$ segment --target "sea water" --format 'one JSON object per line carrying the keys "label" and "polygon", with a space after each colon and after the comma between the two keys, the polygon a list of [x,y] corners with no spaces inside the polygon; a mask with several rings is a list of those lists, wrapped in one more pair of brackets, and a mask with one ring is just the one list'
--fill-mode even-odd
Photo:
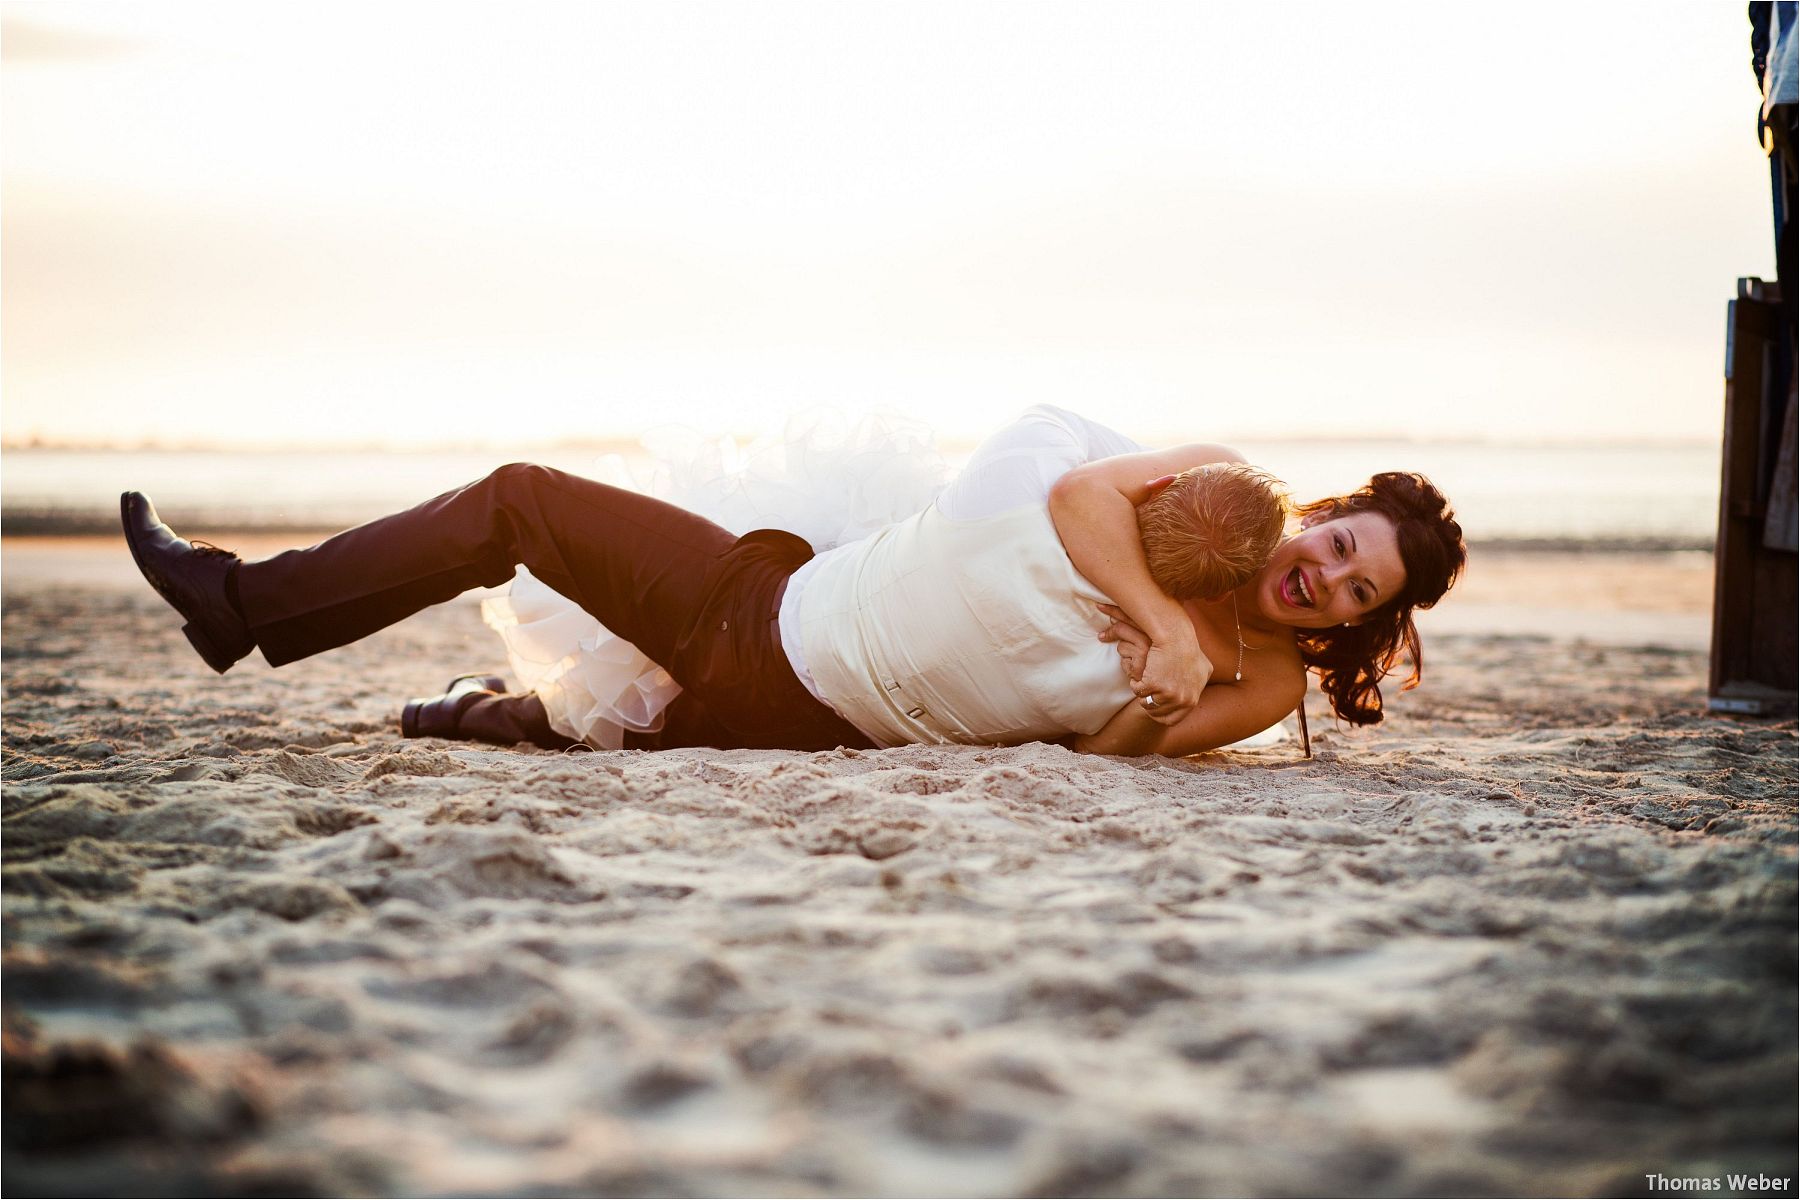
{"label": "sea water", "polygon": [[[525,451],[441,450],[430,451],[326,450],[257,451],[8,449],[0,457],[0,510],[8,532],[99,532],[116,527],[118,494],[127,488],[149,493],[167,518],[190,527],[337,528],[381,515],[477,479],[502,462],[524,458],[585,475],[601,472],[602,448],[563,446]],[[1680,547],[1707,547],[1715,532],[1719,468],[1718,447],[1701,443],[1560,445],[1411,441],[1310,441],[1269,439],[1240,442],[1247,457],[1283,478],[1301,501],[1353,488],[1377,470],[1416,470],[1428,476],[1450,497],[1470,540],[1659,543]],[[652,463],[642,452],[627,452],[623,464],[646,480]],[[953,466],[967,456],[968,447],[946,447],[945,457]]]}

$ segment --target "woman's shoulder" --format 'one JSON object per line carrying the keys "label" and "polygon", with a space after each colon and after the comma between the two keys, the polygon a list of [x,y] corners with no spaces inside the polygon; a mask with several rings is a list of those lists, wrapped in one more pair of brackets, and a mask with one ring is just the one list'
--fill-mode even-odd
{"label": "woman's shoulder", "polygon": [[1260,707],[1269,709],[1277,719],[1291,710],[1303,699],[1307,686],[1306,668],[1296,639],[1292,632],[1286,629],[1259,633],[1245,631],[1242,638],[1245,645],[1243,679],[1238,682]]}
{"label": "woman's shoulder", "polygon": [[1272,719],[1278,719],[1298,703],[1306,688],[1305,667],[1294,632],[1285,626],[1268,629],[1246,629],[1241,626],[1231,605],[1196,601],[1186,606],[1205,650],[1214,663],[1214,681],[1236,685],[1245,701],[1256,705],[1258,709],[1279,708]]}

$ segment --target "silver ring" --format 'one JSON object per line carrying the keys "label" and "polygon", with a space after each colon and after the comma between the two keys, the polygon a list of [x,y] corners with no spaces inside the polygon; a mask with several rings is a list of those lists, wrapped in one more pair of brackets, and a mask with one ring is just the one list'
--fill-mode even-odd
{"label": "silver ring", "polygon": [[1144,697],[1143,704],[1148,708],[1156,707],[1156,698],[1153,695]]}

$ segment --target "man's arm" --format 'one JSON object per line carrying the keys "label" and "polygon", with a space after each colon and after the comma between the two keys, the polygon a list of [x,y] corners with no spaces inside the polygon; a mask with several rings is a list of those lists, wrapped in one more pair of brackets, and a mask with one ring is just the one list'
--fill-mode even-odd
{"label": "man's arm", "polygon": [[1122,609],[1130,621],[1149,636],[1151,644],[1142,675],[1132,685],[1140,696],[1155,695],[1157,707],[1143,710],[1157,725],[1178,725],[1199,700],[1212,670],[1196,639],[1191,621],[1181,604],[1161,591],[1151,576],[1137,524],[1136,506],[1149,498],[1158,479],[1209,463],[1246,461],[1233,448],[1215,444],[1191,444],[1169,450],[1123,455],[1087,463],[1066,473],[1050,488],[1049,510],[1066,553],[1077,570]]}

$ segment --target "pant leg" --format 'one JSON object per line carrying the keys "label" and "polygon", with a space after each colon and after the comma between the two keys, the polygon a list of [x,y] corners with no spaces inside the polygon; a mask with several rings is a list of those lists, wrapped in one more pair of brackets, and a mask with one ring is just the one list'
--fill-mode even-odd
{"label": "pant leg", "polygon": [[520,564],[661,664],[682,684],[680,646],[702,609],[719,562],[737,539],[720,526],[663,501],[540,466],[511,463],[478,481],[410,509],[347,531],[308,548],[241,565],[236,582],[241,606],[266,660],[277,666],[350,642],[471,588],[504,584]]}

